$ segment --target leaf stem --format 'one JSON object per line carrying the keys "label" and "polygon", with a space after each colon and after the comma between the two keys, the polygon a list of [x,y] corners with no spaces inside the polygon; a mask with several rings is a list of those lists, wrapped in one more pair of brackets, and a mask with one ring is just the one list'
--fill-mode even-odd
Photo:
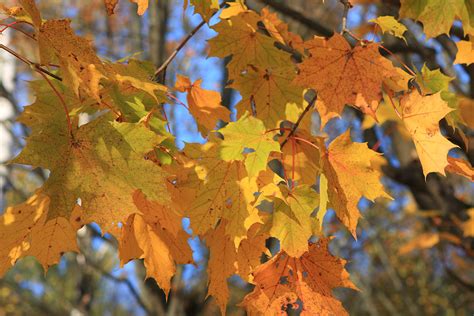
{"label": "leaf stem", "polygon": [[48,75],[51,77],[60,81],[62,81],[62,78],[44,69],[39,65],[20,55],[16,52],[12,50],[8,47],[0,43],[0,48],[6,51],[29,66],[40,75],[41,75],[48,84],[52,89],[59,99],[63,107],[66,116],[68,129],[70,136],[73,137],[72,130],[72,125],[71,121],[65,100],[59,92],[46,75]]}
{"label": "leaf stem", "polygon": [[298,118],[297,122],[294,124],[289,133],[286,139],[282,142],[281,147],[282,148],[284,147],[290,137],[292,137],[302,120],[306,114],[314,105],[317,99],[317,95],[315,95],[305,108],[301,114]]}
{"label": "leaf stem", "polygon": [[26,58],[20,55],[19,54],[8,47],[2,44],[0,44],[0,48],[6,51],[34,69],[35,71],[43,73],[59,81],[62,81],[62,78],[54,74],[43,68],[38,64],[34,62],[33,62]]}
{"label": "leaf stem", "polygon": [[404,62],[399,59],[397,55],[396,55],[391,51],[382,45],[380,45],[380,47],[392,56],[408,71],[412,76],[416,76],[416,73],[407,66]]}
{"label": "leaf stem", "polygon": [[165,94],[171,99],[177,103],[183,106],[184,107],[189,111],[189,107],[175,96],[172,94],[170,93]]}
{"label": "leaf stem", "polygon": [[41,71],[37,71],[43,78],[46,81],[53,91],[57,96],[61,103],[66,116],[67,123],[68,129],[70,135],[74,140],[74,137],[72,131],[72,125],[71,120],[67,106],[65,101],[63,97],[52,83],[48,77],[42,72]]}
{"label": "leaf stem", "polygon": [[309,141],[303,138],[295,136],[291,137],[296,140],[302,141],[303,142],[319,150],[321,149],[316,145]]}

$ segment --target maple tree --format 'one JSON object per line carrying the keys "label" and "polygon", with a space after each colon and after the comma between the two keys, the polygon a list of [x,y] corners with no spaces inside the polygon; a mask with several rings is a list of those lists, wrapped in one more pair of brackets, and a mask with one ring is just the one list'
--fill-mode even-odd
{"label": "maple tree", "polygon": [[[324,219],[328,209],[333,209],[338,219],[356,239],[360,216],[359,200],[393,199],[381,181],[383,162],[380,154],[366,144],[353,141],[349,130],[332,139],[312,131],[312,113],[320,114],[320,131],[334,118],[342,116],[347,104],[358,111],[370,126],[392,120],[414,144],[425,178],[431,173],[454,173],[472,181],[474,172],[468,160],[449,156],[449,150],[459,147],[442,134],[439,123],[444,119],[462,134],[462,126],[472,127],[462,114],[472,110],[472,104],[463,111],[462,99],[449,90],[450,77],[424,67],[416,73],[379,42],[361,38],[347,28],[346,19],[351,5],[349,1],[341,1],[345,8],[341,32],[328,37],[315,37],[305,41],[267,9],[257,12],[248,9],[243,1],[220,4],[214,0],[189,2],[202,17],[202,22],[164,63],[157,68],[134,58],[113,62],[100,58],[89,40],[75,34],[68,20],[44,20],[33,0],[18,0],[18,6],[2,7],[12,23],[30,25],[31,39],[36,42],[39,60],[34,62],[5,46],[0,47],[28,65],[40,78],[29,84],[37,100],[25,108],[18,120],[31,129],[25,147],[12,162],[50,170],[48,179],[32,196],[22,203],[7,208],[0,221],[1,251],[0,274],[4,274],[20,257],[33,256],[47,269],[58,262],[64,253],[78,250],[75,236],[78,229],[93,222],[118,240],[121,265],[135,259],[143,259],[148,276],[154,278],[167,297],[172,288],[171,281],[179,265],[193,263],[192,251],[187,241],[192,236],[198,236],[209,247],[208,290],[224,315],[229,297],[227,279],[235,274],[256,287],[240,304],[251,315],[275,315],[292,308],[308,315],[343,315],[347,312],[331,292],[334,287],[356,288],[344,267],[345,260],[335,257],[329,249],[330,236],[324,236]],[[220,93],[201,87],[202,80],[193,81],[179,73],[173,86],[166,86],[166,69],[178,52],[201,26],[218,15],[221,19],[211,27],[218,34],[209,41],[209,56],[231,59],[227,64],[229,86],[242,94],[233,120],[230,109],[223,107]],[[401,2],[400,16],[420,21],[428,38],[447,33],[457,17],[471,40],[458,42],[457,64],[472,64],[474,25],[472,5],[460,0],[448,6],[440,0],[418,1],[405,0]],[[177,146],[164,107],[165,102],[183,105],[194,118],[205,144],[189,143],[182,149]],[[372,20],[382,31],[403,39],[406,28],[393,16],[382,16]],[[266,242],[270,237],[279,241],[279,252],[269,256]],[[148,0],[133,0],[140,16],[147,12]],[[113,14],[118,0],[104,0],[108,14]],[[460,224],[465,234],[472,237],[471,219]],[[184,218],[190,219],[190,233],[181,227]],[[176,92],[186,93],[186,105],[175,96]],[[440,22],[431,14],[445,10]],[[85,115],[89,118],[85,124],[80,119]]]}

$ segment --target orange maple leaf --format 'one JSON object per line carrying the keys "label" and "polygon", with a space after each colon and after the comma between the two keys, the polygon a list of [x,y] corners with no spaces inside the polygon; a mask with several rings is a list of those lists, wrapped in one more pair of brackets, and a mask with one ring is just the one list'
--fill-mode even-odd
{"label": "orange maple leaf", "polygon": [[317,106],[322,117],[330,115],[340,115],[346,104],[353,105],[362,111],[375,117],[375,112],[382,97],[382,82],[385,77],[392,76],[397,73],[396,69],[389,60],[381,56],[378,50],[380,45],[373,43],[352,48],[342,35],[336,34],[329,39],[317,37],[304,43],[310,54],[299,66],[300,72],[294,81],[299,85],[316,90],[321,101]]}
{"label": "orange maple leaf", "polygon": [[329,239],[322,239],[317,243],[311,244],[308,251],[299,258],[292,258],[284,252],[280,252],[272,259],[256,268],[253,274],[254,278],[255,289],[245,297],[242,305],[248,311],[249,315],[276,315],[289,305],[296,305],[298,298],[302,303],[302,315],[348,315],[341,303],[332,296],[332,289],[337,287],[358,288],[349,280],[349,274],[344,268],[345,260],[332,256],[328,249]]}

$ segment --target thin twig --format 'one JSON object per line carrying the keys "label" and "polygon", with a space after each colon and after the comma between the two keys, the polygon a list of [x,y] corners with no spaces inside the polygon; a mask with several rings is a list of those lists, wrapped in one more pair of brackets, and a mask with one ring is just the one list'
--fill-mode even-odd
{"label": "thin twig", "polygon": [[[160,73],[164,73],[162,81],[164,84],[166,74],[166,70],[168,66],[176,56],[179,52],[187,43],[201,28],[205,23],[206,25],[206,20],[202,20],[183,40],[176,48],[173,52],[166,60],[155,72],[153,77],[154,81],[157,81]],[[220,8],[224,7],[227,1],[223,1],[225,2],[221,3]],[[217,13],[219,11],[215,11],[213,15]]]}
{"label": "thin twig", "polygon": [[380,48],[384,50],[392,56],[408,71],[412,76],[416,76],[416,73],[405,64],[401,59],[390,50],[382,45],[380,45]]}
{"label": "thin twig", "polygon": [[34,62],[33,62],[26,58],[20,55],[19,54],[8,47],[2,44],[0,44],[0,48],[6,51],[34,69],[35,70],[39,72],[41,72],[57,80],[62,81],[62,78],[54,74],[43,68],[38,64]]}
{"label": "thin twig", "polygon": [[168,66],[171,62],[176,56],[179,52],[186,44],[200,29],[206,22],[207,21],[203,20],[189,33],[173,52],[159,68],[155,71],[154,76],[154,80],[156,81],[160,73],[165,72]]}
{"label": "thin twig", "polygon": [[317,95],[315,95],[312,100],[311,100],[298,118],[297,122],[294,124],[288,135],[281,145],[281,148],[283,148],[289,139],[291,137],[292,137],[302,120],[306,114],[314,105],[317,99]]}
{"label": "thin twig", "polygon": [[352,6],[349,0],[340,0],[340,2],[344,7],[343,15],[342,19],[342,23],[341,34],[342,34],[348,31],[347,26],[347,19],[350,7],[351,9],[352,7]]}
{"label": "thin twig", "polygon": [[123,278],[119,278],[110,273],[111,272],[106,271],[100,267],[90,260],[87,260],[88,265],[90,266],[99,272],[105,277],[117,283],[122,283],[126,285],[130,292],[137,302],[142,308],[146,313],[148,315],[152,315],[153,313],[152,312],[147,306],[140,295],[134,287],[129,279]]}
{"label": "thin twig", "polygon": [[58,98],[59,99],[65,113],[67,122],[68,131],[71,137],[74,139],[74,137],[72,129],[72,124],[68,109],[65,101],[63,97],[52,83],[48,77],[42,72],[41,71],[37,71],[43,78],[51,88]]}

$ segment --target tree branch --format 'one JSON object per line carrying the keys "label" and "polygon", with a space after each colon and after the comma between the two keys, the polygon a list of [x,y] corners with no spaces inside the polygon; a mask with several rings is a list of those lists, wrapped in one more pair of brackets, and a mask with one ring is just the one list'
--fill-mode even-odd
{"label": "tree branch", "polygon": [[103,275],[103,276],[112,281],[116,283],[121,283],[125,285],[128,289],[137,302],[146,313],[147,315],[151,315],[153,314],[149,308],[147,306],[140,295],[134,287],[131,282],[131,281],[125,278],[119,278],[110,273],[111,272],[106,271],[100,267],[90,260],[86,260],[87,264]]}
{"label": "tree branch", "polygon": [[[183,40],[176,48],[173,52],[165,61],[155,72],[153,78],[153,80],[157,81],[159,74],[163,72],[163,79],[161,80],[164,84],[166,74],[166,70],[168,66],[176,56],[179,52],[187,43],[201,28],[205,23],[206,25],[206,20],[203,19]],[[220,6],[220,8],[223,8],[226,3],[225,0]],[[214,15],[219,11],[217,11],[212,15]]]}
{"label": "tree branch", "polygon": [[6,51],[34,69],[35,70],[42,73],[46,74],[53,78],[57,80],[62,81],[62,78],[54,74],[43,68],[38,64],[34,62],[33,62],[26,58],[20,55],[8,47],[2,44],[0,44],[0,48]]}
{"label": "tree branch", "polygon": [[333,31],[317,22],[307,17],[301,13],[289,7],[282,3],[271,0],[258,0],[261,2],[269,6],[275,10],[295,20],[305,26],[315,31],[319,35],[323,36],[328,37],[332,36]]}

